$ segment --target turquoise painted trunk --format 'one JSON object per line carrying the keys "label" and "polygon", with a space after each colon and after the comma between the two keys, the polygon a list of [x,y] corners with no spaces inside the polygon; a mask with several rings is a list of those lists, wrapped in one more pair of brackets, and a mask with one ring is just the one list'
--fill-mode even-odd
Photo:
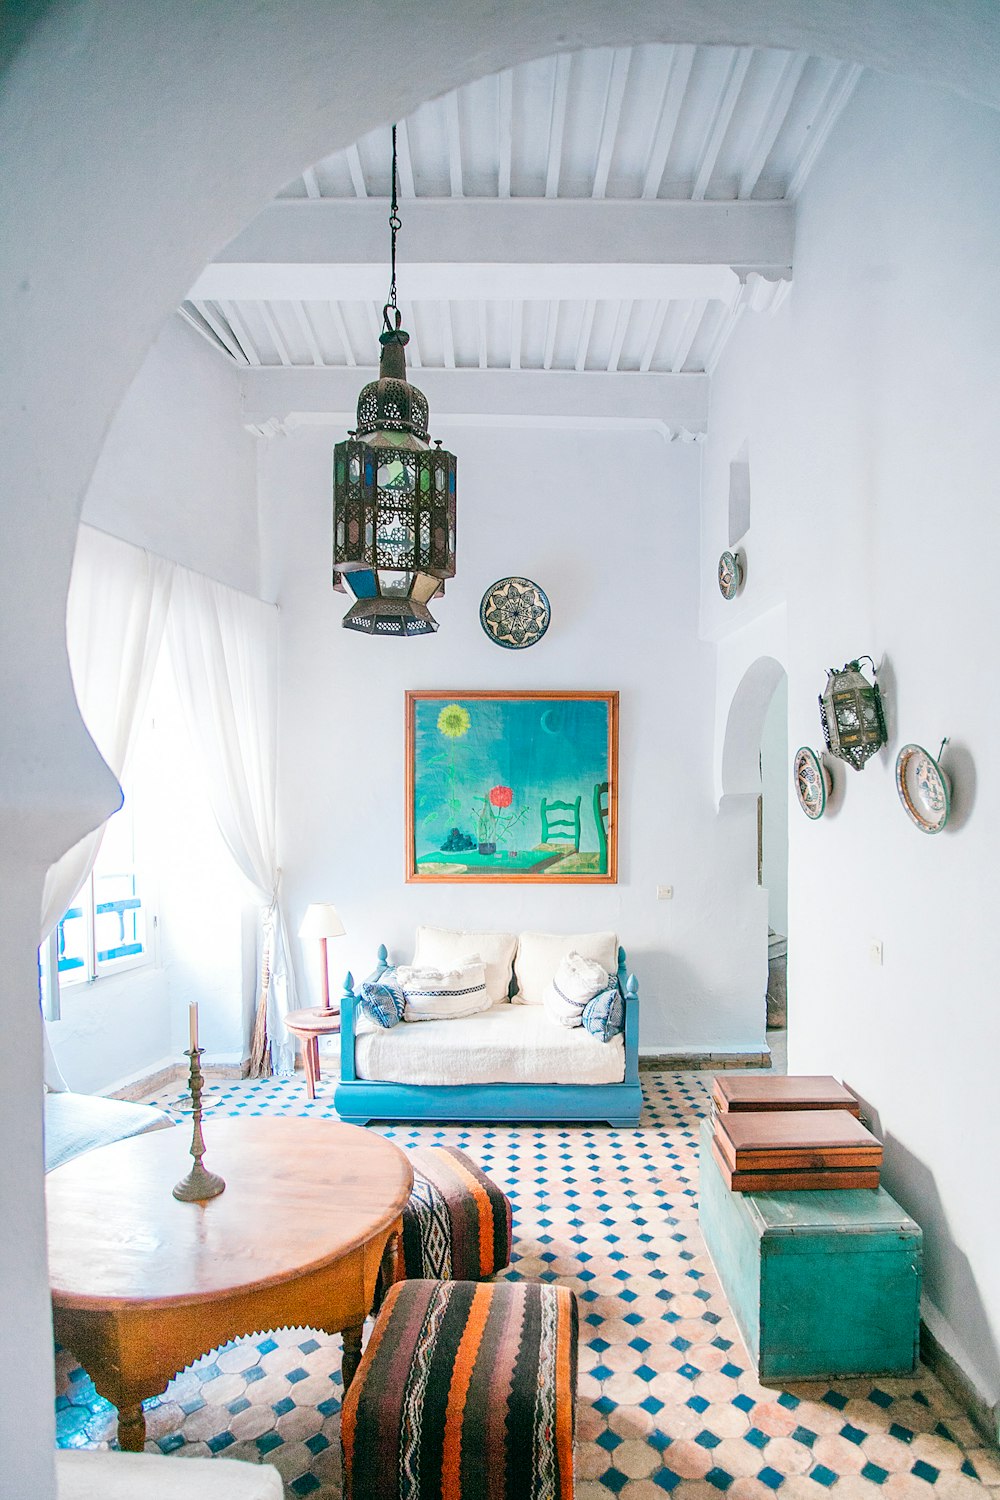
{"label": "turquoise painted trunk", "polygon": [[700,1180],[700,1219],[704,1240],[760,1379],[787,1380],[912,1371],[917,1362],[923,1233],[884,1189],[749,1194],[729,1191],[711,1153],[712,1123],[706,1118],[701,1127]]}

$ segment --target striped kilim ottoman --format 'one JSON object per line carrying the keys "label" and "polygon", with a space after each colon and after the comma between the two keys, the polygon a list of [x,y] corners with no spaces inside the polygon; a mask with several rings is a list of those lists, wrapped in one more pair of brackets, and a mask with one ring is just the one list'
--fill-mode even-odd
{"label": "striped kilim ottoman", "polygon": [[413,1149],[408,1153],[414,1172],[414,1187],[403,1213],[402,1256],[397,1260],[394,1279],[426,1277],[461,1280],[482,1280],[509,1265],[512,1229],[510,1200],[465,1153],[448,1145]]}
{"label": "striped kilim ottoman", "polygon": [[573,1493],[573,1450],[578,1322],[576,1296],[567,1286],[524,1282],[479,1283],[422,1279],[395,1283],[387,1296],[342,1406],[343,1500],[571,1500]]}

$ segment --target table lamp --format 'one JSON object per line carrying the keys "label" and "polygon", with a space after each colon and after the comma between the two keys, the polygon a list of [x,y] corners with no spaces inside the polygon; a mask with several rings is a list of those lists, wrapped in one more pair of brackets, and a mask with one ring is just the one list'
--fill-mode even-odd
{"label": "table lamp", "polygon": [[306,939],[319,939],[321,947],[322,1004],[324,1009],[331,1010],[328,975],[327,938],[345,935],[346,931],[335,907],[330,903],[315,903],[308,906],[299,929],[299,936]]}

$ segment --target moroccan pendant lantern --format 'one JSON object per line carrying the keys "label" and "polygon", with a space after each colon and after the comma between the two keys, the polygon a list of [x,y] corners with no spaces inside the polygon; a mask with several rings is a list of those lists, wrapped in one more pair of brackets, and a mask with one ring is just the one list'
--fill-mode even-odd
{"label": "moroccan pendant lantern", "polygon": [[437,441],[432,448],[428,436],[428,402],[420,390],[406,380],[405,347],[408,341],[396,302],[396,237],[400,224],[397,208],[396,130],[393,126],[391,234],[392,276],[388,301],[383,310],[379,379],[365,386],[358,399],[356,430],[334,448],[333,587],[355,598],[342,623],[347,628],[370,634],[408,636],[435,632],[438,627],[427,605],[430,599],[444,593],[444,582],[455,575],[456,509],[456,458]]}
{"label": "moroccan pendant lantern", "polygon": [[819,699],[821,722],[827,749],[856,769],[862,769],[867,760],[888,741],[880,691],[877,682],[869,682],[860,669],[862,661],[869,660],[875,676],[875,662],[868,656],[848,663],[839,671],[829,668],[826,687]]}

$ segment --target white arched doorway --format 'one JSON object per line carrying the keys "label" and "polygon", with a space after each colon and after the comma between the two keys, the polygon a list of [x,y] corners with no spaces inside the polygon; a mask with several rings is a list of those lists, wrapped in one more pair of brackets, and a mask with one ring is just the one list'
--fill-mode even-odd
{"label": "white arched doorway", "polygon": [[7,1343],[20,1351],[0,1391],[0,1439],[14,1491],[48,1500],[54,1489],[51,1458],[51,1361],[41,1168],[40,1024],[34,1003],[37,918],[45,866],[108,812],[117,793],[82,726],[70,684],[64,636],[66,594],[81,500],[112,416],[161,325],[204,265],[286,181],[323,153],[465,80],[547,52],[634,40],[741,42],[815,51],[928,78],[996,103],[1000,94],[990,69],[1000,18],[984,19],[981,4],[958,4],[942,32],[938,0],[889,0],[875,9],[859,0],[836,0],[818,13],[806,0],[682,0],[667,10],[656,0],[635,0],[626,19],[594,0],[543,0],[542,5],[485,7],[444,0],[418,11],[393,3],[365,8],[303,0],[253,7],[189,0],[110,7],[88,0],[68,7],[40,1],[8,38],[0,119],[10,148],[4,177],[9,203],[2,251],[5,424],[4,547],[0,553],[3,722],[0,726],[0,954],[7,979],[6,1042],[18,1064],[0,1110],[6,1140],[5,1195],[20,1208],[0,1231],[0,1251],[7,1280],[19,1290],[6,1312]]}
{"label": "white arched doorway", "polygon": [[760,930],[758,939],[767,946],[766,1025],[769,1032],[784,1032],[787,1022],[786,997],[788,850],[788,678],[784,667],[774,656],[760,656],[744,671],[730,701],[722,750],[722,798],[719,811],[729,819],[732,835],[741,850],[740,866],[746,881],[755,878],[763,898],[758,907]]}

